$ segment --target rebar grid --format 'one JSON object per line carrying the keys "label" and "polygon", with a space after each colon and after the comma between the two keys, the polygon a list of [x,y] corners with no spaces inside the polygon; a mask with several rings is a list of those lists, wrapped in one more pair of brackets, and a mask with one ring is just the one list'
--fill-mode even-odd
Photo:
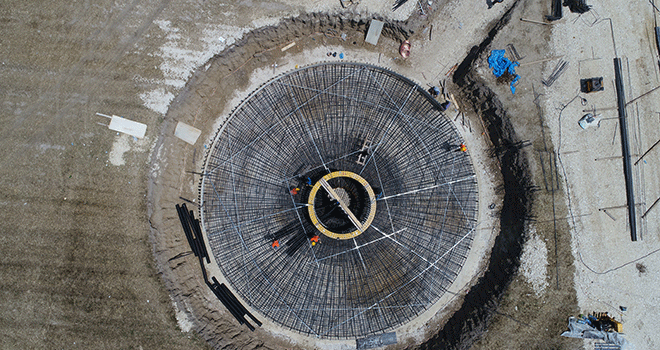
{"label": "rebar grid", "polygon": [[[230,116],[216,136],[207,157],[200,189],[201,214],[213,254],[224,276],[247,303],[276,323],[304,334],[325,338],[355,338],[393,329],[413,319],[439,300],[458,274],[469,252],[477,214],[477,183],[468,154],[459,150],[462,140],[449,119],[441,112],[438,104],[421,88],[405,77],[375,66],[352,63],[324,63],[299,69],[278,77],[253,92]],[[306,192],[320,177],[337,170],[354,172],[367,180],[377,196],[376,216],[365,232],[352,239],[336,240],[324,236],[309,222]],[[312,246],[309,237],[320,235],[320,243]],[[282,244],[277,250],[270,245],[276,238]]]}

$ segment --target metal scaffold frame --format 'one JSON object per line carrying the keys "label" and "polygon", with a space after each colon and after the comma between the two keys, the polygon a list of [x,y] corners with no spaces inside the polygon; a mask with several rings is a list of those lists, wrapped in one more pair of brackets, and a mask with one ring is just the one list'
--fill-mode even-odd
{"label": "metal scaffold frame", "polygon": [[[274,322],[303,334],[322,338],[349,339],[390,330],[410,321],[432,306],[448,289],[458,274],[468,254],[476,224],[478,204],[477,182],[468,153],[460,150],[462,139],[450,120],[442,113],[439,104],[420,87],[405,77],[375,66],[355,63],[324,63],[298,69],[275,78],[255,91],[235,109],[218,132],[208,152],[200,185],[201,218],[212,254],[227,281],[250,306]],[[334,171],[352,172],[367,181],[376,196],[375,217],[362,233],[348,239],[335,239],[322,235],[309,218],[308,190],[322,177]],[[276,240],[282,245],[278,249],[271,244]],[[319,235],[318,244],[309,239]]]}

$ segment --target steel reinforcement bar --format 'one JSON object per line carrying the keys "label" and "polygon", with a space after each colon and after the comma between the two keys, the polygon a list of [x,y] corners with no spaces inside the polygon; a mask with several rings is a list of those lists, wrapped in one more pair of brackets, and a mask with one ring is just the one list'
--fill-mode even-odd
{"label": "steel reinforcement bar", "polygon": [[621,136],[623,163],[626,186],[627,204],[629,216],[630,233],[632,241],[637,241],[635,207],[633,186],[632,167],[631,163],[627,127],[626,104],[621,68],[621,62],[619,58],[614,58],[615,77],[615,81],[617,96],[619,120]]}

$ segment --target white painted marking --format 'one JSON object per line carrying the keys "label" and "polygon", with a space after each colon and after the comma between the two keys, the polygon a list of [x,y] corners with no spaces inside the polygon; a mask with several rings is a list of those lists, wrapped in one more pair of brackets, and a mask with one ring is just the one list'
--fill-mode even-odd
{"label": "white painted marking", "polygon": [[[166,114],[169,107],[170,102],[175,98],[174,94],[161,87],[160,87],[150,91],[146,92],[139,95],[143,102],[146,107],[162,115]],[[185,85],[185,81],[176,80],[176,82],[170,82],[170,79],[166,79],[164,83],[167,84],[176,84],[177,87],[182,87]]]}
{"label": "white painted marking", "polygon": [[129,135],[121,135],[117,136],[108,155],[108,159],[111,164],[115,166],[121,166],[125,164],[124,154],[129,151],[131,147],[129,139]]}
{"label": "white painted marking", "polygon": [[182,310],[172,298],[170,295],[170,298],[172,301],[175,312],[175,316],[179,327],[181,330],[181,332],[188,332],[192,329],[193,325],[192,321],[190,319],[187,314],[186,310]]}

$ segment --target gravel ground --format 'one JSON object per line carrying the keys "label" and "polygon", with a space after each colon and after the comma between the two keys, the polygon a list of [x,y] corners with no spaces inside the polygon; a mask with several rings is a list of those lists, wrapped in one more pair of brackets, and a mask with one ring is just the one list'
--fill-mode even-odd
{"label": "gravel ground", "polygon": [[[635,101],[627,107],[628,129],[633,163],[660,138],[656,126],[660,106],[656,94],[634,100],[660,84],[657,61],[658,53],[653,32],[657,15],[650,3],[638,2],[631,3],[630,11],[621,12],[615,3],[594,3],[592,13],[581,16],[569,14],[564,22],[553,26],[552,45],[554,54],[562,54],[571,64],[560,80],[546,91],[547,97],[544,107],[560,157],[560,175],[571,196],[566,196],[572,235],[572,250],[577,262],[575,277],[578,301],[581,312],[606,311],[623,321],[626,338],[634,344],[636,349],[656,349],[660,343],[656,330],[660,325],[656,317],[659,294],[656,287],[660,281],[656,272],[660,264],[658,227],[660,216],[658,208],[649,209],[660,194],[659,168],[656,163],[657,153],[650,152],[633,170],[635,200],[637,213],[638,241],[631,242],[626,205],[626,193],[621,156],[621,141],[617,110],[608,108],[616,106],[616,91],[614,87],[613,57],[622,58],[624,89],[627,102]],[[577,93],[580,78],[603,76],[605,91],[579,95],[587,101],[570,101]],[[575,123],[588,109],[594,109],[604,117],[598,128],[582,130]],[[545,75],[554,67],[548,64]],[[641,273],[637,263],[645,267]],[[628,307],[623,313],[619,306]],[[564,106],[562,113],[558,108]]]}

